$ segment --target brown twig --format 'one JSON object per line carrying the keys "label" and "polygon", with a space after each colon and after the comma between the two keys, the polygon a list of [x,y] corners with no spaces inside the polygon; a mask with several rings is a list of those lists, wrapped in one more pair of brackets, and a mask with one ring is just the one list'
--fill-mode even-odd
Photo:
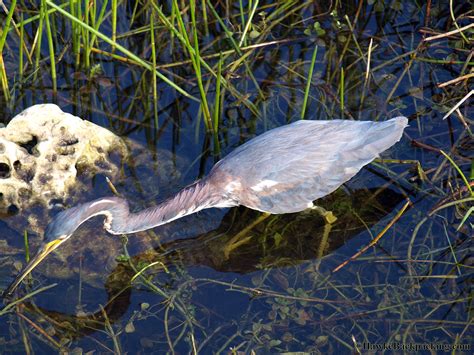
{"label": "brown twig", "polygon": [[468,73],[470,74],[466,74],[453,79],[437,85],[439,89],[440,88],[453,84],[454,84],[460,81],[474,77],[474,73]]}
{"label": "brown twig", "polygon": [[413,139],[412,141],[411,139],[411,144],[412,146],[420,148],[438,153],[439,154],[441,154],[440,149],[432,146],[425,143],[423,143]]}
{"label": "brown twig", "polygon": [[431,10],[431,0],[429,0],[427,1],[426,10],[426,14],[424,24],[425,27],[428,27],[430,22]]}
{"label": "brown twig", "polygon": [[49,341],[56,347],[59,349],[61,348],[61,345],[50,336],[49,336],[45,330],[44,330],[31,320],[18,311],[17,314],[20,317],[24,320],[34,328],[43,336]]}
{"label": "brown twig", "polygon": [[356,253],[351,257],[347,260],[342,263],[338,266],[332,271],[334,273],[338,271],[345,266],[350,262],[356,259],[361,255],[366,252],[369,248],[375,245],[385,234],[400,218],[409,206],[413,205],[409,199],[402,208],[397,214],[381,232],[366,246]]}
{"label": "brown twig", "polygon": [[[441,149],[432,146],[425,143],[423,143],[413,139],[412,141],[411,139],[411,145],[415,147],[424,149],[438,154],[442,155]],[[470,158],[462,156],[458,154],[457,153],[456,157],[461,160],[470,162],[471,160]],[[469,128],[466,122],[462,120],[461,121],[467,130]],[[457,151],[454,147],[451,152],[454,154]]]}
{"label": "brown twig", "polygon": [[431,41],[443,38],[448,37],[455,34],[462,32],[472,27],[474,27],[474,23],[472,23],[470,24],[465,26],[458,29],[454,30],[444,33],[429,37],[425,38],[424,40],[425,42],[430,41]]}

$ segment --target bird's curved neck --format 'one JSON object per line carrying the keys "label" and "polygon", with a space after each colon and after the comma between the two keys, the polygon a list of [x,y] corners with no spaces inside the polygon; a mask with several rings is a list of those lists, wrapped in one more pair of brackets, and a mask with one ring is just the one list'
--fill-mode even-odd
{"label": "bird's curved neck", "polygon": [[199,180],[183,189],[175,195],[156,206],[145,209],[136,213],[130,213],[119,208],[112,208],[108,210],[106,228],[109,233],[116,234],[121,234],[137,232],[149,229],[158,226],[203,209],[218,206],[222,201],[223,196],[214,189],[212,185],[203,180]]}

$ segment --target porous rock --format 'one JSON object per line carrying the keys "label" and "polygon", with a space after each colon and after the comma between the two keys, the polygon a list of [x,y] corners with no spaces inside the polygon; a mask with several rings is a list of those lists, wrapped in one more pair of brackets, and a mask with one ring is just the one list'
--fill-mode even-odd
{"label": "porous rock", "polygon": [[99,173],[103,173],[113,177],[117,175],[119,168],[116,163],[111,161],[110,155],[112,151],[123,158],[127,155],[127,148],[122,139],[108,130],[88,121],[62,111],[56,104],[43,104],[29,107],[12,119],[6,127],[0,129],[0,213],[4,215],[14,213],[39,203],[49,207],[53,201],[62,201],[84,190],[85,186],[81,186],[81,181],[77,179],[79,173],[86,177]]}

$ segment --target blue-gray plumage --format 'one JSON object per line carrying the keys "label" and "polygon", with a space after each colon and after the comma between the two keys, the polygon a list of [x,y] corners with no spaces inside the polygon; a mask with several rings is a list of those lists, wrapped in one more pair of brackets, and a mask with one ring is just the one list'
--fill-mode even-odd
{"label": "blue-gray plumage", "polygon": [[398,117],[384,122],[335,120],[329,121],[300,121],[274,129],[254,138],[237,148],[215,165],[207,176],[186,187],[175,195],[157,206],[146,209],[137,213],[130,213],[127,201],[118,197],[105,197],[73,207],[58,214],[48,226],[45,232],[45,243],[40,249],[38,253],[22,271],[5,293],[10,295],[25,276],[53,250],[70,237],[83,222],[96,215],[106,215],[105,228],[111,234],[127,234],[149,229],[203,209],[216,207],[221,208],[242,205],[256,210],[277,214],[298,212],[312,206],[313,201],[332,192],[352,177],[363,167],[399,140],[408,121],[405,117]]}

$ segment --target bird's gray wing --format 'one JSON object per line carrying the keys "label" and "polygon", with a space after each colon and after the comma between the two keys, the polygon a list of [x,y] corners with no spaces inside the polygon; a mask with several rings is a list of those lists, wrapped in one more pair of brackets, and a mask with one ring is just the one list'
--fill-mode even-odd
{"label": "bird's gray wing", "polygon": [[311,206],[313,201],[332,192],[352,177],[363,167],[399,140],[407,123],[407,119],[402,117],[383,122],[334,120],[330,121],[301,121],[269,131],[253,139],[236,149],[217,164],[210,175],[219,171],[232,178],[231,190],[238,194],[236,198],[240,204],[258,210],[273,213],[283,213],[298,212]]}

